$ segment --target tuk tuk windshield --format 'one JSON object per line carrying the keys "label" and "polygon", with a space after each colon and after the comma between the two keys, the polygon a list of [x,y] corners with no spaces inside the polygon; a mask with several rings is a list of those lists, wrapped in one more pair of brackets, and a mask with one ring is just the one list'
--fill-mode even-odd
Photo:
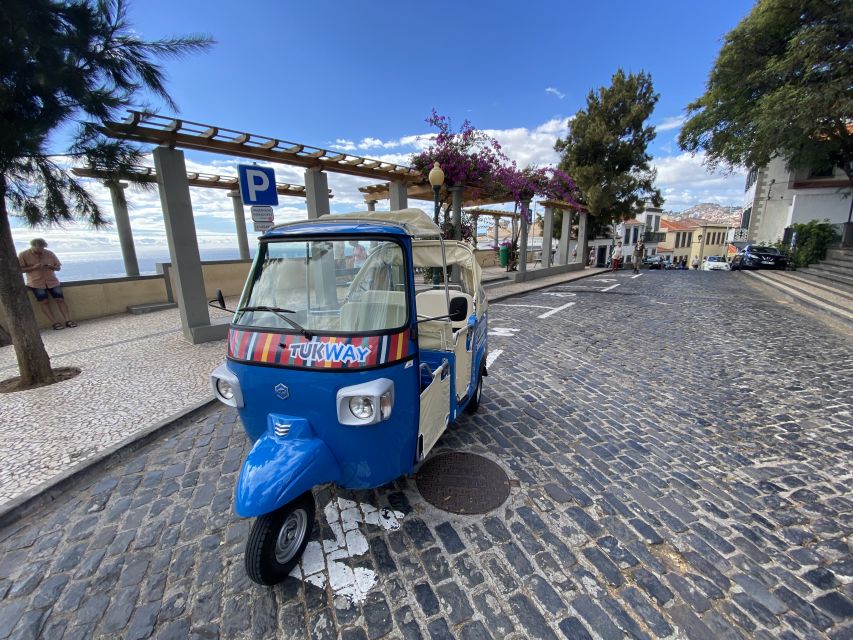
{"label": "tuk tuk windshield", "polygon": [[403,327],[407,321],[407,277],[403,249],[396,241],[337,238],[329,239],[269,241],[262,243],[247,287],[233,321],[234,325],[295,332],[297,326],[307,331],[329,334],[362,334],[374,332],[386,332]]}

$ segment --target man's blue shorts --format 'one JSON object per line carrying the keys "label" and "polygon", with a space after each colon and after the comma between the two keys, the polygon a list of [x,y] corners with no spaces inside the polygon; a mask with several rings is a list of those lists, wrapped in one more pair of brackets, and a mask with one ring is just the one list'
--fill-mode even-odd
{"label": "man's blue shorts", "polygon": [[42,288],[28,287],[33,293],[37,301],[44,301],[48,299],[48,292],[53,299],[64,299],[63,293],[60,285],[50,288]]}

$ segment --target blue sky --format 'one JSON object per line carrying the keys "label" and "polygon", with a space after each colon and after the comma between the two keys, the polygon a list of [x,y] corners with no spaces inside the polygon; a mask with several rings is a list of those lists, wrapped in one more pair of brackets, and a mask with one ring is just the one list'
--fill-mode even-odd
{"label": "blue sky", "polygon": [[[675,142],[686,104],[700,95],[724,35],[748,13],[753,2],[730,0],[713,3],[658,1],[646,3],[611,1],[594,3],[477,1],[465,2],[320,2],[137,0],[130,5],[130,24],[147,39],[193,33],[210,34],[218,43],[207,53],[164,62],[170,90],[185,119],[401,162],[418,148],[417,136],[430,133],[423,120],[433,107],[459,124],[466,118],[497,137],[514,160],[545,165],[556,161],[552,142],[566,131],[566,119],[584,106],[588,90],[607,84],[616,68],[649,72],[661,97],[651,121],[658,126],[658,136],[651,147],[667,208],[679,210],[700,202],[742,205],[743,175],[707,174],[699,159],[680,153]],[[192,191],[202,245],[236,246],[230,202],[222,191]],[[142,246],[165,246],[158,200],[155,193],[129,194],[135,236]],[[118,250],[114,231],[96,233],[74,224],[56,238],[60,251]],[[334,211],[360,210],[359,179],[330,176]],[[235,160],[188,151],[188,163],[193,170],[234,174]],[[304,217],[304,203],[286,198],[277,212],[277,219]],[[279,181],[304,183],[300,170],[276,167]],[[110,211],[106,192],[95,183],[91,189]],[[33,234],[20,228],[14,233],[19,243]]]}

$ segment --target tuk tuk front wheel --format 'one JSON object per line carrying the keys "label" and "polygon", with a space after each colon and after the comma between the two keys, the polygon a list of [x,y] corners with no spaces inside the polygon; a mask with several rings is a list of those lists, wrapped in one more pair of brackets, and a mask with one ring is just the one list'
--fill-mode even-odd
{"label": "tuk tuk front wheel", "polygon": [[274,512],[257,518],[251,530],[247,543],[245,554],[245,568],[250,579],[259,584],[266,585],[273,585],[283,581],[298,562],[307,544],[314,523],[315,507],[313,496],[309,491]]}

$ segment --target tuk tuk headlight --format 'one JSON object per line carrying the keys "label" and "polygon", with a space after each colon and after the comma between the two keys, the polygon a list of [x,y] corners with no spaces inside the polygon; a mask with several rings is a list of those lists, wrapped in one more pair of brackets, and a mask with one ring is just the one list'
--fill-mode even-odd
{"label": "tuk tuk headlight", "polygon": [[242,393],[239,380],[235,374],[228,368],[227,363],[219,365],[211,374],[210,380],[213,393],[216,399],[229,406],[237,408],[242,408],[244,404]]}
{"label": "tuk tuk headlight", "polygon": [[370,420],[374,414],[374,406],[370,397],[364,396],[358,396],[349,399],[349,408],[353,416],[361,420]]}
{"label": "tuk tuk headlight", "polygon": [[216,378],[216,384],[217,390],[223,399],[230,400],[234,399],[234,392],[233,388],[229,382],[220,378]]}
{"label": "tuk tuk headlight", "polygon": [[342,388],[337,393],[336,400],[338,421],[343,425],[354,426],[366,426],[386,420],[391,416],[394,400],[394,384],[392,380],[385,378],[381,378],[369,382]]}

